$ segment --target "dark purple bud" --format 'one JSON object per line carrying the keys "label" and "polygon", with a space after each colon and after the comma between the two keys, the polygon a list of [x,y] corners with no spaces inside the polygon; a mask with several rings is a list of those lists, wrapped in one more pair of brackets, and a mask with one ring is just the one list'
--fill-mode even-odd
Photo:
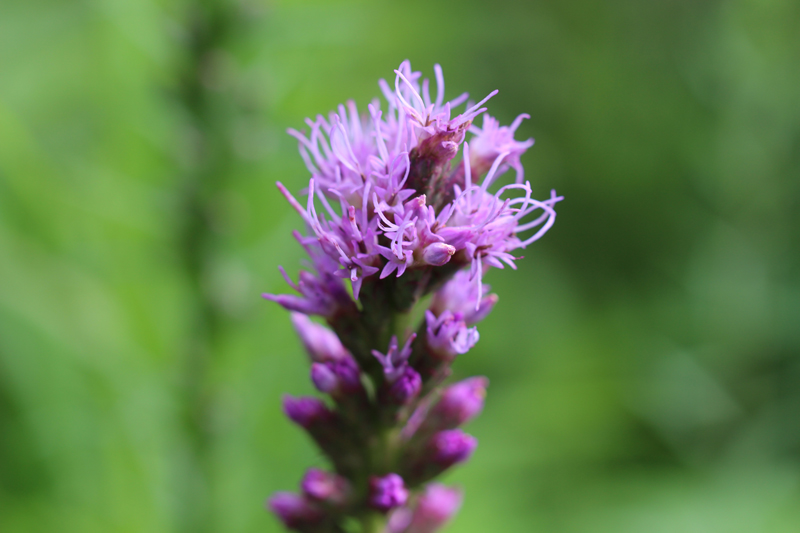
{"label": "dark purple bud", "polygon": [[433,454],[433,460],[443,466],[447,467],[468,460],[477,446],[477,440],[459,429],[441,431],[435,434],[430,443],[430,447]]}
{"label": "dark purple bud", "polygon": [[456,247],[443,243],[432,243],[423,250],[423,259],[425,263],[435,266],[441,266],[447,263],[456,252]]}
{"label": "dark purple bud", "polygon": [[311,397],[302,397],[296,398],[286,394],[283,399],[283,405],[285,414],[293,421],[302,427],[307,429],[319,422],[326,421],[331,418],[332,413],[321,400]]}
{"label": "dark purple bud", "polygon": [[310,320],[306,315],[299,313],[291,313],[291,320],[299,336],[301,341],[312,360],[318,362],[335,361],[349,356],[348,351],[344,347],[334,332],[327,328]]}
{"label": "dark purple bud", "polygon": [[348,356],[345,358],[336,362],[316,363],[312,364],[311,373],[311,378],[316,388],[322,392],[327,393],[336,398],[361,391],[363,387],[361,383],[359,368],[353,359]]}
{"label": "dark purple bud", "polygon": [[390,473],[383,477],[374,476],[370,478],[370,485],[369,502],[372,507],[383,512],[386,512],[394,508],[402,506],[405,504],[408,498],[408,492],[405,487],[402,477],[394,473]]}
{"label": "dark purple bud", "polygon": [[354,393],[362,390],[363,386],[361,381],[360,370],[357,364],[353,358],[349,356],[329,365],[333,367],[334,372],[340,381],[342,391],[346,393]]}
{"label": "dark purple bud", "polygon": [[336,505],[340,505],[346,502],[350,494],[350,486],[347,480],[341,476],[315,468],[312,468],[308,470],[301,483],[301,487],[305,495],[311,499],[330,503]]}
{"label": "dark purple bud", "polygon": [[285,492],[277,492],[268,501],[268,507],[281,521],[287,528],[296,529],[319,522],[324,516],[321,509],[301,496],[293,493]]}
{"label": "dark purple bud", "polygon": [[472,377],[450,386],[444,391],[440,400],[432,410],[429,419],[440,429],[451,429],[463,424],[474,418],[482,411],[486,394],[486,389],[489,383],[488,379],[484,377]]}
{"label": "dark purple bud", "polygon": [[430,484],[420,497],[409,526],[405,529],[403,533],[434,533],[450,520],[460,507],[462,502],[462,493],[459,489],[447,487],[440,484]]}
{"label": "dark purple bud", "polygon": [[422,380],[418,372],[407,366],[402,375],[390,385],[387,394],[389,401],[395,404],[404,405],[416,396],[420,391],[422,384]]}

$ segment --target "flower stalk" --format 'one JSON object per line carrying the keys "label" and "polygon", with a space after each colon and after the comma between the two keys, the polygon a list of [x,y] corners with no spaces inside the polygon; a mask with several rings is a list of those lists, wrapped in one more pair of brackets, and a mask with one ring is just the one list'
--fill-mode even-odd
{"label": "flower stalk", "polygon": [[[326,399],[284,397],[284,412],[306,432],[332,464],[331,472],[311,468],[301,482],[301,494],[277,493],[268,505],[288,529],[304,533],[431,533],[443,526],[461,505],[461,491],[431,482],[449,468],[469,460],[478,442],[459,428],[481,412],[489,380],[478,376],[445,386],[455,360],[479,342],[476,324],[486,317],[498,300],[482,281],[488,268],[516,267],[513,251],[537,241],[555,222],[556,193],[541,201],[533,199],[530,183],[525,181],[520,157],[534,142],[513,139],[524,114],[507,127],[502,126],[481,107],[495,92],[456,115],[454,110],[467,102],[467,94],[445,103],[442,69],[435,65],[437,92],[432,100],[430,83],[405,62],[395,71],[394,90],[384,79],[379,82],[387,104],[385,113],[377,99],[368,106],[369,114],[361,115],[352,101],[327,117],[306,120],[310,133],[288,130],[298,140],[300,152],[311,175],[302,203],[279,182],[278,188],[306,223],[307,235],[294,234],[309,256],[311,269],[300,272],[297,282],[281,271],[296,294],[263,295],[292,312],[292,322],[311,360],[310,379]],[[498,178],[512,168],[516,172],[513,182],[497,187]],[[483,128],[472,125],[483,114]]]}

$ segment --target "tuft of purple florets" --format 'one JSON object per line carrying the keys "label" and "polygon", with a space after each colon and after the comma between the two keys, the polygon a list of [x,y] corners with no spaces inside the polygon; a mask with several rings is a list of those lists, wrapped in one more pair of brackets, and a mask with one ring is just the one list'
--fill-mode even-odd
{"label": "tuft of purple florets", "polygon": [[[301,482],[301,494],[277,493],[268,506],[288,528],[299,532],[324,533],[341,531],[354,519],[365,533],[434,533],[459,509],[462,491],[428,482],[445,470],[470,458],[478,441],[458,428],[482,412],[488,379],[477,376],[443,387],[455,360],[475,346],[480,338],[476,324],[485,319],[499,300],[482,281],[489,268],[516,268],[514,251],[531,245],[553,226],[560,197],[553,190],[545,200],[535,200],[530,182],[525,180],[521,157],[534,141],[513,138],[526,115],[519,115],[510,126],[503,126],[482,107],[497,91],[472,106],[466,93],[446,102],[442,69],[434,66],[436,89],[405,61],[394,72],[394,83],[378,81],[386,104],[374,99],[362,115],[351,100],[328,115],[306,120],[307,131],[290,130],[311,177],[300,201],[280,182],[279,191],[304,220],[307,234],[293,233],[310,260],[295,282],[280,266],[280,272],[295,294],[263,295],[292,312],[290,318],[311,361],[310,380],[326,399],[284,396],[285,415],[305,430],[332,465],[332,472],[311,468]],[[509,169],[514,169],[513,181],[499,183]],[[429,296],[427,309],[414,309]],[[482,127],[472,124],[482,114]]]}
{"label": "tuft of purple florets", "polygon": [[[380,84],[388,105],[384,113],[378,99],[369,104],[369,117],[359,115],[354,101],[327,116],[306,121],[311,133],[289,131],[299,142],[300,151],[311,175],[307,200],[304,206],[280,183],[280,190],[305,221],[312,236],[299,239],[310,253],[317,275],[305,273],[297,284],[287,279],[302,296],[298,297],[266,295],[292,311],[329,316],[347,302],[336,279],[349,279],[356,299],[367,277],[403,276],[409,269],[419,270],[443,266],[452,261],[470,266],[470,277],[479,286],[486,267],[515,266],[512,251],[536,241],[552,226],[556,215],[554,205],[562,199],[554,194],[544,201],[533,200],[530,182],[524,182],[520,157],[534,141],[515,141],[513,136],[524,115],[520,116],[510,127],[500,127],[496,119],[484,114],[483,129],[472,126],[472,121],[487,110],[482,106],[494,93],[452,118],[453,109],[466,100],[466,94],[444,103],[442,70],[436,66],[438,93],[432,102],[426,81],[405,62],[395,72],[394,92],[384,80]],[[489,191],[503,173],[513,167],[517,174],[515,183]],[[452,168],[451,162],[463,150],[463,161]],[[466,142],[467,131],[475,136]]]}
{"label": "tuft of purple florets", "polygon": [[398,475],[393,472],[382,477],[373,476],[370,480],[370,489],[369,502],[372,507],[380,511],[385,512],[405,504],[408,498],[408,492],[405,487],[403,479]]}

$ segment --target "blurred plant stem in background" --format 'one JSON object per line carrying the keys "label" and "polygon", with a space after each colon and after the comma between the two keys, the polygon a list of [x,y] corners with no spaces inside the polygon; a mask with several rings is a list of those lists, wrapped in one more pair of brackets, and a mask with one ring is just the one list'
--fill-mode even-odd
{"label": "blurred plant stem in background", "polygon": [[183,362],[184,373],[182,380],[184,419],[191,443],[191,468],[187,471],[181,499],[181,529],[187,533],[213,531],[214,520],[211,489],[212,473],[209,454],[212,447],[211,415],[215,398],[209,380],[210,359],[223,356],[220,350],[221,311],[207,290],[210,268],[209,260],[215,252],[214,212],[218,205],[216,201],[224,189],[231,153],[224,138],[231,124],[215,110],[220,106],[213,100],[226,97],[221,90],[224,49],[228,35],[237,30],[233,5],[215,0],[202,0],[186,5],[181,37],[186,55],[178,89],[179,104],[185,108],[183,174],[180,190],[182,214],[180,248],[191,297],[189,304],[192,311],[189,335]]}

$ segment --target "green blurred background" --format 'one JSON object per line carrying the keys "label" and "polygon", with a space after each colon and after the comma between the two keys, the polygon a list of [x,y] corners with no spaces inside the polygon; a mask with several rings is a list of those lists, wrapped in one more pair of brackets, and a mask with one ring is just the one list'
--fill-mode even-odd
{"label": "green blurred background", "polygon": [[800,4],[796,0],[636,1],[305,2],[150,0],[3,0],[0,4],[0,532],[278,532],[278,525],[262,506],[271,491],[294,488],[304,468],[322,461],[309,443],[280,413],[281,393],[308,393],[307,364],[284,311],[259,297],[261,292],[286,290],[276,265],[297,271],[302,255],[289,233],[301,223],[272,185],[277,179],[298,190],[308,176],[287,129],[352,97],[364,108],[403,58],[430,77],[435,61],[443,65],[450,98],[465,90],[478,97],[498,88],[489,110],[507,124],[520,112],[530,113],[518,136],[538,139],[523,161],[538,197],[553,187],[566,197],[552,232],[528,251],[518,271],[493,271],[488,278],[502,301],[481,327],[481,343],[456,363],[458,375],[485,374],[492,380],[485,414],[469,428],[481,444],[472,462],[447,477],[466,488],[465,506],[448,531],[520,533],[800,532]]}

